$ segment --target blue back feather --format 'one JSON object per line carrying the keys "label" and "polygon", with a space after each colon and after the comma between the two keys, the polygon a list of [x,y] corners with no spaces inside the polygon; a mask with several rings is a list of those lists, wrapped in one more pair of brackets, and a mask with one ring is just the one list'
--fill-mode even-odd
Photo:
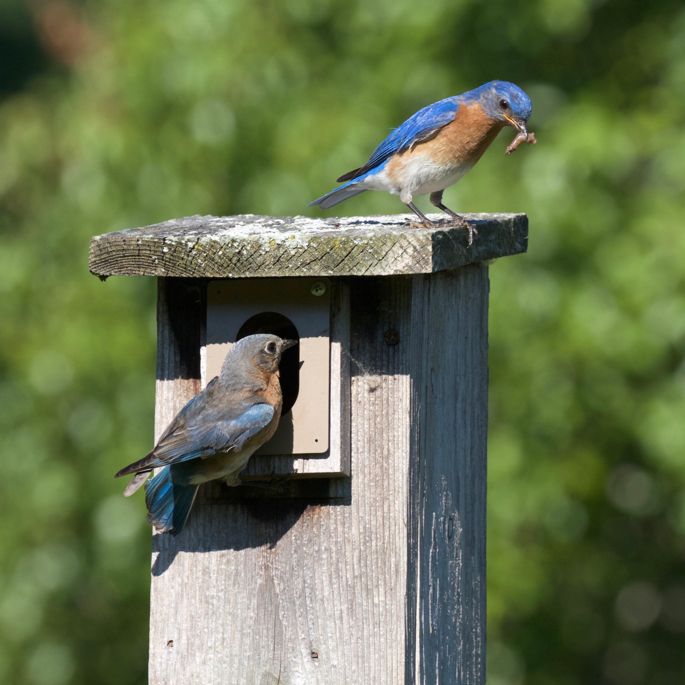
{"label": "blue back feather", "polygon": [[176,430],[170,430],[163,436],[147,461],[147,466],[152,468],[172,464],[177,464],[227,451],[241,451],[245,445],[267,427],[274,417],[275,413],[274,407],[264,402],[252,404],[248,402],[236,403],[236,416],[227,418],[227,406],[231,404],[230,397],[225,398],[222,405],[216,406],[223,396],[208,399],[207,395],[201,393],[190,401],[195,405],[186,414],[186,423],[178,426]]}
{"label": "blue back feather", "polygon": [[338,181],[348,181],[308,204],[329,208],[365,190],[353,186],[368,176],[380,171],[389,158],[395,154],[409,149],[413,144],[430,138],[438,131],[453,120],[458,108],[458,97],[450,97],[422,108],[389,134],[377,147],[371,155],[368,161],[361,167],[341,176]]}
{"label": "blue back feather", "polygon": [[450,97],[429,105],[416,112],[402,124],[391,132],[376,148],[365,165],[365,169],[375,168],[394,154],[405,150],[419,140],[429,136],[452,121],[458,109],[458,102],[456,97]]}

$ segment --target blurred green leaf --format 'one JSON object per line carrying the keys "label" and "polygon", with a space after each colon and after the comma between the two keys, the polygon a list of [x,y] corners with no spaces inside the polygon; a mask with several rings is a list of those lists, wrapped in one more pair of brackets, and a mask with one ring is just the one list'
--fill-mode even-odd
{"label": "blurred green leaf", "polygon": [[[29,5],[14,0],[2,8],[2,74],[7,74],[0,103],[0,443],[5,477],[0,485],[7,525],[0,528],[0,680],[36,685],[145,683],[147,639],[149,539],[141,498],[123,500],[112,473],[151,446],[154,381],[154,285],[150,279],[113,279],[104,286],[87,273],[86,254],[91,234],[195,213],[319,214],[306,203],[330,188],[337,175],[363,162],[385,133],[422,105],[497,77],[516,81],[532,94],[538,144],[507,158],[502,154],[511,132],[502,135],[472,173],[447,193],[446,203],[466,211],[526,211],[531,224],[529,253],[496,263],[491,270],[491,416],[489,506],[489,682],[498,685],[671,685],[685,678],[681,654],[685,620],[682,572],[685,529],[685,363],[685,233],[681,228],[685,192],[685,137],[681,95],[685,82],[685,9],[674,0],[653,4],[552,0],[515,7],[509,3],[311,2],[296,0],[270,4],[220,0],[151,2],[50,0]],[[369,193],[338,207],[345,214],[404,211],[395,197]]]}

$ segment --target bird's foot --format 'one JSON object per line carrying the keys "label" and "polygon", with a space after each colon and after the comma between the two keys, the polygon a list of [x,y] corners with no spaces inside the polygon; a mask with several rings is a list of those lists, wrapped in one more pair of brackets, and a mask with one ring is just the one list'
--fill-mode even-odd
{"label": "bird's foot", "polygon": [[467,247],[469,247],[473,244],[474,236],[478,236],[478,232],[474,225],[463,217],[455,213],[449,213],[453,220],[451,225],[457,228],[462,228],[468,231]]}
{"label": "bird's foot", "polygon": [[418,209],[414,203],[410,201],[411,202],[406,203],[408,207],[412,210],[418,219],[418,221],[410,222],[409,224],[411,228],[430,228],[435,226],[436,224]]}
{"label": "bird's foot", "polygon": [[478,231],[473,225],[468,222],[465,222],[466,226],[462,226],[468,231],[467,247],[469,247],[473,244],[474,236],[478,236]]}
{"label": "bird's foot", "polygon": [[451,224],[453,227],[464,228],[468,231],[468,237],[467,246],[472,246],[474,235],[477,235],[477,231],[465,218],[448,207],[442,202],[443,191],[438,191],[430,194],[430,200],[433,205],[443,211],[452,219]]}
{"label": "bird's foot", "polygon": [[409,226],[410,228],[415,229],[435,228],[437,224],[431,220],[425,221],[416,220],[414,221],[410,221]]}

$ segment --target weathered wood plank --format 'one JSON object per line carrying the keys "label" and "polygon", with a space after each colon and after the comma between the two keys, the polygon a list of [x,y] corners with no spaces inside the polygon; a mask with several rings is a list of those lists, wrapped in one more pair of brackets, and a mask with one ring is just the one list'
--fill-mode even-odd
{"label": "weathered wood plank", "polygon": [[457,268],[469,264],[527,251],[528,220],[525,214],[465,214],[479,231],[472,245],[467,246],[467,230],[453,227],[443,215],[430,215],[440,224],[434,228],[417,228],[409,215],[316,219],[301,217],[275,217],[248,215],[222,217],[192,216],[140,228],[133,228],[95,236],[90,244],[89,269],[102,278],[113,275],[141,275],[220,278],[310,276],[364,276],[430,273]]}
{"label": "weathered wood plank", "polygon": [[[426,277],[353,279],[351,283],[351,338],[347,353],[351,369],[350,438],[352,478],[309,483],[322,498],[301,489],[299,498],[247,497],[244,488],[224,489],[229,495],[199,501],[180,536],[155,535],[154,542],[149,682],[153,685],[173,683],[212,685],[350,683],[389,685],[401,683],[481,685],[483,681],[485,586],[485,461],[487,365],[487,267],[476,265],[451,273]],[[160,350],[160,378],[177,378],[178,391],[158,395],[158,416],[170,416],[193,393],[180,369],[195,365],[192,353],[168,355]],[[169,328],[177,313],[160,317],[160,326]]]}
{"label": "weathered wood plank", "polygon": [[414,277],[412,304],[412,383],[412,457],[410,461],[409,510],[409,561],[407,589],[408,623],[408,656],[413,657],[406,682],[428,685],[439,683],[478,685],[485,682],[486,522],[487,363],[488,274],[485,265],[473,265],[452,273]]}
{"label": "weathered wood plank", "polygon": [[179,536],[155,535],[154,542],[149,682],[154,685],[174,683],[216,685],[328,683],[335,685],[367,683],[394,685],[403,681],[405,668],[405,614],[407,502],[411,384],[408,376],[410,329],[410,279],[362,279],[352,284],[353,339],[347,351],[351,365],[351,426],[352,478],[327,482],[329,500],[323,503],[307,497],[296,499],[217,500],[196,505],[185,530]]}
{"label": "weathered wood plank", "polygon": [[195,279],[158,279],[157,322],[157,357],[155,423],[155,441],[185,403],[198,393],[201,387],[200,349],[203,342],[206,306],[206,282]]}

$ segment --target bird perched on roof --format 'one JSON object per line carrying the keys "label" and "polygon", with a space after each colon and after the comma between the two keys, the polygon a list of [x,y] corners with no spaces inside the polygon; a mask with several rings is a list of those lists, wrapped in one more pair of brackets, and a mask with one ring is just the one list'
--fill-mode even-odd
{"label": "bird perched on roof", "polygon": [[[144,481],[149,520],[158,531],[177,534],[185,525],[200,484],[215,479],[223,479],[230,485],[240,484],[239,475],[254,452],[273,436],[281,416],[282,396],[278,371],[282,353],[298,342],[267,334],[246,336],[233,345],[226,357],[220,372],[201,392],[188,402],[172,421],[149,454],[119,471],[116,476],[137,474],[123,493],[130,496]],[[150,481],[145,482],[152,469],[162,468]]]}
{"label": "bird perched on roof", "polygon": [[[340,176],[336,181],[344,183],[311,203],[326,209],[367,190],[382,190],[398,196],[416,214],[426,227],[434,223],[414,205],[414,196],[429,194],[431,203],[455,219],[455,223],[469,229],[469,246],[473,238],[473,228],[460,216],[442,203],[443,190],[453,184],[474,166],[505,124],[514,127],[527,142],[535,142],[534,135],[527,132],[526,126],[532,111],[532,103],[527,94],[515,84],[504,81],[491,81],[463,94],[441,100],[418,111],[392,132],[381,142],[364,165]],[[517,144],[507,151],[513,151],[521,138],[517,137]]]}

